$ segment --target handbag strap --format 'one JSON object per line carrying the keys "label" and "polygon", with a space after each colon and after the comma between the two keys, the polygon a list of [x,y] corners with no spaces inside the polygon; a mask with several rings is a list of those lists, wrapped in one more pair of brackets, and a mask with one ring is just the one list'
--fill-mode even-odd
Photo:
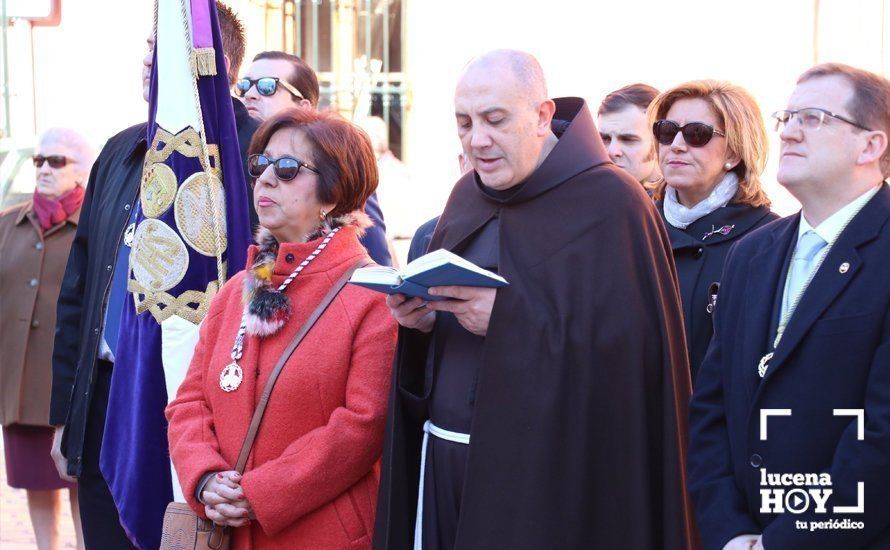
{"label": "handbag strap", "polygon": [[338,279],[311,314],[281,355],[264,387],[263,393],[256,407],[254,414],[243,443],[235,469],[239,473],[243,473],[273,388],[286,363],[303,339],[332,302],[337,295],[347,283],[354,272],[358,269],[373,263],[368,257],[364,257],[354,264]]}

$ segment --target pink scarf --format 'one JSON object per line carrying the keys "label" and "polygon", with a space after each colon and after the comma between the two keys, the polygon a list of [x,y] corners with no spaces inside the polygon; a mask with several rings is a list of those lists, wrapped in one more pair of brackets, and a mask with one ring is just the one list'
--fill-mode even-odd
{"label": "pink scarf", "polygon": [[37,215],[42,230],[45,231],[62,222],[80,207],[85,193],[84,188],[79,185],[57,198],[50,198],[35,191],[33,197],[34,210]]}

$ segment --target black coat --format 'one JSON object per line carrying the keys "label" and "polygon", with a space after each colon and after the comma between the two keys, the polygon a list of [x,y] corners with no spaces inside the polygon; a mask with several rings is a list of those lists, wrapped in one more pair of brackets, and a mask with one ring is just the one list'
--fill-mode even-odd
{"label": "black coat", "polygon": [[96,378],[97,353],[103,324],[104,304],[109,288],[118,247],[137,195],[146,148],[146,124],[142,123],[127,129],[109,139],[93,165],[82,206],[80,222],[72,245],[58,301],[56,330],[53,353],[53,378],[49,422],[54,425],[66,425],[62,447],[63,454],[68,457],[68,474],[79,475],[81,471],[84,434]]}
{"label": "black coat", "polygon": [[[435,230],[429,249],[445,248],[460,254],[475,232],[497,215],[499,227],[498,272],[511,283],[498,291],[484,345],[483,366],[479,373],[468,460],[455,549],[627,548],[688,548],[692,526],[684,486],[683,459],[686,443],[686,411],[690,390],[679,297],[667,234],[655,208],[638,183],[609,161],[587,107],[580,98],[557,99],[556,119],[572,121],[547,159],[511,197],[500,201],[482,191],[474,173],[466,174],[456,185]],[[373,545],[377,550],[412,548],[422,429],[436,373],[426,371],[429,336],[402,327],[396,357]]]}
{"label": "black coat", "polygon": [[[694,383],[699,367],[703,360],[713,333],[712,315],[708,310],[710,296],[709,292],[713,284],[720,282],[725,260],[731,246],[750,231],[779,218],[767,207],[756,207],[735,203],[718,209],[691,224],[684,230],[665,223],[670,239],[678,275],[683,306],[686,339],[690,362],[691,375]],[[726,233],[712,232],[727,227],[731,228]],[[663,217],[663,204],[659,203],[658,208]]]}

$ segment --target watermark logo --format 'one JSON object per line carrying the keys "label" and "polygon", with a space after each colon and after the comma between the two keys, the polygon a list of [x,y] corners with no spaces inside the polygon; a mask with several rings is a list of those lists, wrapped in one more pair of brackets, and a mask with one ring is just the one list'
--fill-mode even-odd
{"label": "watermark logo", "polygon": [[[783,513],[800,514],[811,511],[815,514],[864,514],[864,482],[857,482],[857,503],[853,506],[830,505],[829,500],[834,491],[830,473],[771,473],[765,468],[760,468],[760,492],[761,502],[760,513]],[[809,521],[795,521],[797,528],[812,531],[826,529],[864,529],[864,523],[845,519],[843,520]],[[760,409],[760,441],[768,441],[768,424],[771,417],[792,417],[792,409]],[[833,409],[834,416],[848,416],[855,417],[857,422],[857,440],[864,441],[864,409]]]}

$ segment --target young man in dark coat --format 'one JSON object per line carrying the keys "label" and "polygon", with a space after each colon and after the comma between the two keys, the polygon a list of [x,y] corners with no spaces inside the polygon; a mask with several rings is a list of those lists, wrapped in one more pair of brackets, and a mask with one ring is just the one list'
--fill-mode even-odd
{"label": "young man in dark coat", "polygon": [[[295,107],[306,109],[318,109],[320,90],[317,76],[314,70],[300,57],[280,51],[267,51],[257,54],[236,85],[235,92],[242,97],[249,115],[261,123],[284,109]],[[365,206],[365,212],[371,219],[373,223],[361,238],[361,242],[375,262],[380,265],[391,266],[392,262],[383,214],[375,191],[368,199]],[[278,79],[272,95],[264,95],[259,92],[257,80],[270,77]],[[255,228],[258,223],[253,205],[253,186],[249,186],[248,200],[251,207],[251,226]],[[281,84],[289,83],[290,89]]]}
{"label": "young man in dark coat", "polygon": [[[107,344],[109,331],[115,331],[120,314],[109,314],[108,298],[113,276],[122,272],[126,281],[127,262],[118,261],[118,251],[138,193],[146,150],[146,123],[141,123],[122,131],[108,140],[93,166],[58,300],[56,331],[53,354],[53,378],[49,422],[57,427],[52,456],[61,475],[76,477],[86,546],[92,548],[130,548],[132,544],[120,524],[117,509],[98,466],[114,358]],[[237,77],[244,51],[243,29],[234,12],[218,1],[217,6],[230,84]],[[240,148],[243,159],[258,122],[251,118],[239,100],[232,98]],[[151,73],[152,50],[143,61],[144,99],[148,101],[148,78]],[[153,38],[149,38],[149,49],[153,49]]]}
{"label": "young man in dark coat", "polygon": [[[688,548],[692,529],[684,486],[685,417],[690,388],[677,283],[666,232],[653,205],[637,182],[610,162],[584,100],[578,98],[548,99],[542,71],[534,57],[517,51],[495,51],[473,60],[460,79],[455,96],[458,135],[474,169],[458,182],[435,229],[429,249],[445,248],[505,277],[510,284],[500,290],[442,286],[432,291],[449,299],[429,303],[396,295],[387,300],[401,326],[385,445],[374,542],[376,549],[436,548]],[[561,121],[556,134],[550,128],[554,116]]]}
{"label": "young man in dark coat", "polygon": [[770,223],[740,240],[729,253],[715,313],[715,334],[698,376],[690,416],[689,484],[703,541],[707,549],[890,549],[890,241],[890,158],[887,147],[890,130],[890,80],[843,64],[815,66],[801,76],[785,110],[774,113],[779,122],[781,151],[776,179],[802,203],[801,213]]}

